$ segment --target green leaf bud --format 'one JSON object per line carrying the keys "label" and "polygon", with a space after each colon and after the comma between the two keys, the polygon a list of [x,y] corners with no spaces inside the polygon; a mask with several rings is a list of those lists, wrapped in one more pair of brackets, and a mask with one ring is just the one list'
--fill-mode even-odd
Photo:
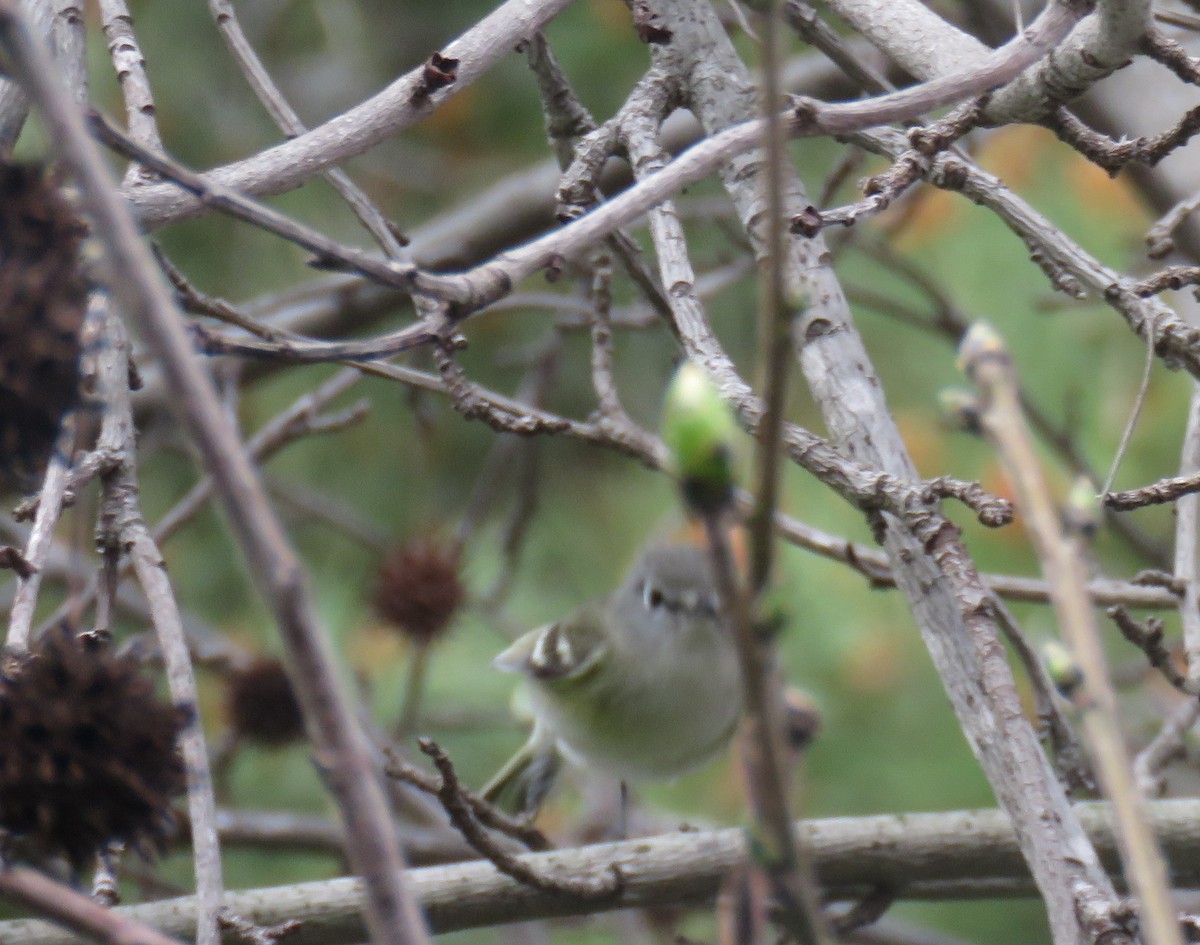
{"label": "green leaf bud", "polygon": [[736,425],[728,405],[724,402],[708,372],[697,364],[686,361],[678,370],[667,391],[663,413],[662,434],[670,453],[686,504],[700,514],[711,514],[727,506],[732,498],[734,482],[733,465],[733,447]]}
{"label": "green leaf bud", "polygon": [[1044,640],[1040,647],[1043,663],[1051,680],[1061,695],[1070,700],[1083,683],[1082,671],[1073,653],[1060,641],[1054,639]]}

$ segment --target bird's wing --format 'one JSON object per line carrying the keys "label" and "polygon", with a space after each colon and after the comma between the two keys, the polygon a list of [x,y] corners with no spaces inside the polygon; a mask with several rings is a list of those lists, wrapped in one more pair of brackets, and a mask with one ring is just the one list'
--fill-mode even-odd
{"label": "bird's wing", "polygon": [[494,658],[492,666],[500,671],[521,673],[538,680],[562,680],[579,678],[593,668],[607,651],[607,645],[599,631],[592,629],[599,624],[596,620],[575,617],[527,632]]}

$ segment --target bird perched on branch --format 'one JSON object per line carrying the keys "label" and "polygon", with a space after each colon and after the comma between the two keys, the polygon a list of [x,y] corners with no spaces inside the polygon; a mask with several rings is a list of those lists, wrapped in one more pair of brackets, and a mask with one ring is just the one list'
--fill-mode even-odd
{"label": "bird perched on branch", "polygon": [[549,790],[561,758],[629,782],[671,779],[714,758],[727,746],[738,724],[743,703],[738,658],[721,610],[707,551],[693,546],[661,545],[647,549],[617,589],[585,604],[564,619],[524,634],[492,661],[496,669],[523,675],[536,721],[529,740],[481,792],[491,801],[514,787],[516,807],[524,811],[536,810]]}

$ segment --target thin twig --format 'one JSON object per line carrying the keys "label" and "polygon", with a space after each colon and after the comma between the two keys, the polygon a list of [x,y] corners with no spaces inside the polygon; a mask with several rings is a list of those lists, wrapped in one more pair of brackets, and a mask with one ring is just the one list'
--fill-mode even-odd
{"label": "thin twig", "polygon": [[[156,119],[156,109],[144,58],[133,28],[133,20],[125,0],[99,0],[102,29],[106,39],[113,68],[118,80],[125,106],[126,123],[130,136],[150,150],[162,150],[162,141]],[[127,169],[124,186],[138,186],[157,179],[145,167],[135,163]]]}
{"label": "thin twig", "polygon": [[775,109],[781,93],[779,77],[783,2],[772,0],[763,24],[762,87],[765,114],[762,148],[767,167],[762,182],[767,213],[764,263],[758,310],[758,363],[763,409],[757,432],[755,505],[749,519],[749,568],[744,589],[738,579],[722,523],[713,516],[706,520],[706,530],[722,596],[738,645],[746,710],[744,745],[752,812],[762,844],[758,865],[770,880],[779,908],[781,925],[803,945],[818,945],[828,939],[810,859],[790,828],[789,773],[784,758],[782,682],[769,641],[756,639],[757,605],[770,580],[774,556],[774,522],[784,450],[784,415],[792,354],[792,309],[805,301],[787,298],[785,268],[784,163],[787,159],[784,129]]}
{"label": "thin twig", "polygon": [[793,307],[802,307],[805,300],[786,298],[784,236],[783,163],[786,159],[785,137],[774,106],[781,93],[779,80],[782,9],[781,0],[772,0],[763,25],[762,80],[765,115],[762,149],[767,164],[763,182],[768,219],[763,274],[760,285],[757,325],[758,343],[758,371],[763,407],[757,435],[755,507],[749,518],[749,591],[753,600],[763,592],[770,578],[773,559],[773,517],[777,503],[782,456],[783,422],[792,354],[791,336]]}
{"label": "thin twig", "polygon": [[391,548],[392,540],[387,529],[383,528],[359,512],[344,500],[267,473],[265,477],[266,485],[274,497],[300,515],[306,522],[315,521],[325,525],[337,533],[349,538],[376,556],[382,556]]}
{"label": "thin twig", "polygon": [[1178,202],[1149,228],[1146,234],[1147,253],[1151,258],[1158,259],[1169,255],[1175,248],[1173,234],[1200,206],[1200,192],[1196,192]]}
{"label": "thin twig", "polygon": [[894,87],[885,76],[878,72],[848,48],[842,36],[820,18],[816,10],[809,3],[798,0],[785,0],[784,13],[788,23],[806,42],[820,50],[833,62],[863,91],[874,94],[893,91]]}
{"label": "thin twig", "polygon": [[1143,623],[1134,619],[1123,606],[1108,607],[1107,613],[1119,629],[1126,640],[1143,651],[1151,667],[1159,671],[1172,686],[1184,693],[1194,695],[1190,690],[1186,674],[1178,670],[1170,650],[1164,645],[1165,625],[1161,619],[1152,617]]}
{"label": "thin twig", "polygon": [[[1176,504],[1174,578],[1182,584],[1184,591],[1180,606],[1181,621],[1188,681],[1193,685],[1200,685],[1200,495],[1193,493],[1179,498]],[[1180,475],[1185,478],[1200,475],[1200,383],[1193,382],[1180,462]]]}
{"label": "thin twig", "polygon": [[1105,504],[1111,506],[1108,500],[1108,495],[1116,478],[1122,460],[1131,441],[1146,400],[1155,360],[1155,327],[1152,322],[1148,328],[1145,340],[1146,344],[1146,353],[1141,380],[1132,408],[1103,486],[1100,491],[1105,498]]}
{"label": "thin twig", "polygon": [[846,911],[834,918],[831,924],[836,935],[840,938],[844,938],[859,929],[873,924],[878,921],[896,900],[895,888],[881,885],[856,902]]}
{"label": "thin twig", "polygon": [[452,763],[443,750],[431,739],[420,739],[421,751],[432,759],[441,777],[436,794],[452,823],[468,843],[490,861],[498,870],[523,884],[542,892],[595,900],[611,899],[619,896],[622,884],[621,873],[615,868],[594,875],[560,877],[539,871],[501,847],[483,829],[476,813],[481,805],[490,806],[477,797],[468,798],[458,779]]}
{"label": "thin twig", "polygon": [[1187,144],[1200,130],[1200,108],[1193,108],[1183,115],[1175,126],[1150,137],[1116,141],[1090,128],[1065,109],[1060,109],[1044,122],[1060,139],[1086,158],[1104,169],[1113,176],[1129,164],[1141,164],[1153,167],[1172,153]]}
{"label": "thin twig", "polygon": [[994,442],[1013,485],[1050,590],[1060,627],[1083,671],[1079,708],[1082,714],[1086,740],[1095,757],[1099,779],[1106,797],[1113,803],[1125,871],[1141,903],[1141,920],[1149,942],[1159,945],[1182,945],[1171,899],[1164,860],[1147,825],[1120,728],[1118,708],[1092,607],[1086,593],[1083,560],[1077,537],[1063,535],[1060,520],[1021,414],[1013,364],[999,337],[987,325],[977,325],[965,338],[961,355],[965,369],[985,396],[983,426]]}
{"label": "thin twig", "polygon": [[405,677],[403,702],[395,728],[394,740],[403,745],[417,729],[421,719],[421,711],[431,653],[431,640],[414,640],[409,648],[407,671]]}
{"label": "thin twig", "polygon": [[1072,789],[1086,791],[1089,795],[1095,792],[1095,777],[1078,736],[1068,718],[1063,699],[1059,694],[1042,659],[1007,606],[998,599],[993,599],[992,605],[1005,636],[1020,660],[1035,696],[1036,713],[1045,733],[1054,763],[1061,779]]}
{"label": "thin twig", "polygon": [[740,580],[725,524],[719,512],[704,516],[705,530],[722,609],[734,638],[739,660],[744,703],[743,742],[753,824],[751,846],[755,852],[754,862],[767,875],[778,903],[781,924],[802,943],[820,943],[826,940],[811,864],[789,820],[781,725],[782,705],[781,678],[771,649],[755,621],[751,596]]}
{"label": "thin twig", "polygon": [[71,455],[75,437],[75,425],[73,419],[66,419],[63,423],[55,442],[39,495],[36,516],[22,559],[25,573],[18,570],[17,591],[13,602],[5,645],[12,652],[28,651],[31,627],[45,564],[53,542],[53,530],[59,518],[69,474]]}
{"label": "thin twig", "polygon": [[593,385],[602,417],[619,422],[628,420],[621,402],[613,372],[613,346],[611,316],[612,300],[611,284],[613,275],[611,257],[605,252],[599,252],[594,256],[592,280],[589,293],[592,303],[592,355],[591,362]]}
{"label": "thin twig", "polygon": [[[209,9],[228,48],[258,98],[277,125],[289,139],[298,137],[308,130],[272,79],[243,32],[233,4],[227,0],[209,0]],[[406,249],[383,214],[342,168],[330,167],[323,172],[326,179],[342,197],[389,258],[407,262]]]}
{"label": "thin twig", "polygon": [[1134,763],[1134,777],[1139,788],[1146,797],[1160,797],[1166,788],[1164,769],[1169,763],[1186,755],[1185,737],[1200,717],[1200,702],[1194,696],[1178,705],[1164,721],[1158,734],[1136,757]]}
{"label": "thin twig", "polygon": [[[537,827],[523,819],[513,818],[474,792],[466,788],[455,777],[454,781],[457,799],[469,807],[472,816],[484,826],[511,837],[533,852],[552,849],[551,843]],[[435,797],[445,789],[444,777],[436,777],[408,762],[393,749],[388,749],[387,754],[386,774],[413,786]],[[433,754],[422,745],[422,750],[432,758]],[[439,749],[432,742],[435,751]]]}

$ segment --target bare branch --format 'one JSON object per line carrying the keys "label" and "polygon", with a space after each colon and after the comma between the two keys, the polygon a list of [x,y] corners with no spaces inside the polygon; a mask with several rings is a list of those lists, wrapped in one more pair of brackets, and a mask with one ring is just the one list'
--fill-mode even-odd
{"label": "bare branch", "polygon": [[75,425],[72,419],[65,420],[48,464],[38,502],[34,524],[22,557],[25,573],[18,572],[18,585],[11,612],[5,646],[16,653],[28,650],[33,617],[42,578],[42,574],[53,540],[53,530],[58,521],[69,476],[70,455],[73,448]]}
{"label": "bare branch", "polygon": [[[551,895],[574,897],[599,903],[616,898],[621,894],[622,878],[618,868],[597,871],[595,875],[556,876],[552,873],[540,871],[502,847],[481,827],[484,819],[512,834],[508,824],[481,798],[466,791],[461,785],[450,759],[438,745],[429,739],[421,739],[421,751],[432,759],[440,775],[435,792],[451,822],[468,843],[500,871],[523,885]],[[411,783],[413,773],[410,768],[402,777]],[[546,841],[539,837],[540,845]]]}
{"label": "bare branch", "polygon": [[[812,820],[798,826],[812,850],[831,899],[860,899],[879,886],[892,884],[900,900],[1028,895],[1033,889],[1008,817],[996,809]],[[617,865],[625,881],[619,895],[604,905],[612,910],[669,904],[694,905],[712,903],[723,875],[746,858],[741,829],[684,832],[520,857],[539,870],[561,876],[592,874]],[[596,904],[575,898],[539,892],[499,873],[491,863],[477,862],[413,870],[414,885],[437,933],[504,923],[596,912]],[[353,945],[364,940],[361,882],[340,878],[288,886],[230,892],[226,902],[232,910],[266,926],[292,917],[306,924],[305,945]],[[1150,802],[1146,808],[1170,861],[1177,886],[1193,886],[1200,875],[1200,802],[1191,799]],[[117,909],[112,912],[186,939],[192,931],[189,897]],[[80,945],[82,940],[42,920],[0,921],[0,945]],[[1079,803],[1074,808],[1107,863],[1114,863],[1115,845],[1110,826],[1111,808],[1103,803]]]}
{"label": "bare branch", "polygon": [[[133,20],[125,0],[99,0],[102,25],[114,71],[118,79],[125,105],[127,129],[131,138],[151,151],[163,150],[161,135],[157,125],[155,104],[145,63],[133,26]],[[138,186],[156,179],[144,166],[136,165],[128,169],[125,179],[126,186]]]}
{"label": "bare branch", "polygon": [[966,373],[980,388],[986,400],[983,422],[1015,487],[1034,547],[1050,587],[1052,602],[1063,634],[1082,670],[1081,694],[1076,703],[1083,716],[1084,730],[1105,796],[1112,801],[1124,867],[1141,905],[1141,920],[1149,941],[1161,945],[1181,945],[1182,939],[1171,898],[1165,863],[1145,820],[1120,726],[1118,707],[1094,614],[1084,588],[1084,566],[1079,540],[1062,532],[1058,514],[1021,415],[1013,365],[999,337],[986,325],[976,325],[964,340],[960,353]]}
{"label": "bare branch", "polygon": [[[1193,493],[1179,499],[1176,504],[1176,521],[1174,578],[1182,584],[1184,591],[1180,607],[1188,681],[1192,686],[1200,685],[1200,496]],[[1180,463],[1180,471],[1184,478],[1200,474],[1200,385],[1194,384],[1189,404]]]}
{"label": "bare branch", "polygon": [[[409,71],[371,99],[299,137],[233,165],[209,172],[213,184],[254,195],[278,194],[294,189],[315,175],[367,150],[426,116],[448,98],[473,83],[522,42],[527,40],[569,4],[570,0],[508,0],[440,52],[444,56],[458,60],[455,82],[433,93],[418,97],[416,93],[423,87],[424,65]],[[125,192],[144,227],[151,228],[198,213],[202,206],[193,198],[168,184]]]}
{"label": "bare branch", "polygon": [[1170,684],[1186,694],[1189,688],[1186,675],[1177,669],[1172,655],[1163,642],[1165,629],[1163,621],[1157,618],[1150,618],[1143,623],[1135,620],[1121,605],[1108,608],[1107,615],[1116,623],[1126,640],[1143,651],[1150,665],[1159,671]]}
{"label": "bare branch", "polygon": [[[232,3],[227,0],[209,0],[209,8],[231,54],[243,72],[256,95],[281,130],[289,138],[296,138],[308,131],[296,113],[290,106],[254,51],[242,30]],[[388,257],[399,261],[406,258],[405,247],[383,214],[341,168],[331,166],[325,170],[324,176],[348,204]]]}
{"label": "bare branch", "polygon": [[1101,497],[1106,507],[1119,511],[1126,511],[1157,504],[1168,504],[1200,491],[1200,473],[1192,475],[1181,476],[1161,480],[1153,484],[1132,490],[1106,493]]}

